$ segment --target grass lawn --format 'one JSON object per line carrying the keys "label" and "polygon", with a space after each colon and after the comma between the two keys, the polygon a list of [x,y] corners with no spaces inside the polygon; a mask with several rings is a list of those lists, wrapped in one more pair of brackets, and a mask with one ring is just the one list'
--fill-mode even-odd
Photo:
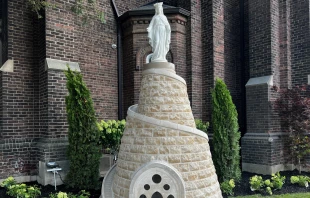
{"label": "grass lawn", "polygon": [[295,193],[291,194],[285,194],[281,195],[265,196],[258,195],[244,196],[239,196],[235,198],[263,198],[261,197],[268,198],[310,198],[310,193]]}

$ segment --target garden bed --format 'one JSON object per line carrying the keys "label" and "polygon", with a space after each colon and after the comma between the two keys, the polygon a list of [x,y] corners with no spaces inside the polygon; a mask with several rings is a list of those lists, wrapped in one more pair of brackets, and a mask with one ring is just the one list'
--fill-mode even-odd
{"label": "garden bed", "polygon": [[[77,194],[81,191],[78,189],[68,188],[64,185],[61,185],[57,186],[57,191],[55,191],[55,187],[51,185],[43,186],[39,184],[36,182],[27,182],[29,183],[24,183],[30,186],[37,185],[41,190],[41,196],[38,197],[43,198],[49,198],[49,194],[51,194],[57,192],[63,192]],[[89,190],[87,191],[91,194],[90,198],[99,198],[101,194],[101,188],[97,190]],[[11,198],[10,196],[6,195],[6,191],[5,188],[0,187],[0,198]],[[102,183],[103,177],[100,181],[100,185]]]}
{"label": "garden bed", "polygon": [[[282,188],[281,190],[274,190],[273,193],[275,195],[291,193],[293,193],[310,192],[310,187],[306,188],[305,187],[301,187],[295,184],[294,185],[290,183],[290,177],[293,176],[299,175],[298,171],[283,171],[285,172],[280,172],[281,175],[286,177],[285,183]],[[257,174],[255,174],[246,172],[242,172],[242,179],[240,182],[236,183],[236,186],[234,190],[234,196],[238,196],[253,195],[260,193],[258,192],[254,192],[250,190],[249,178]],[[55,193],[55,191],[54,186],[50,185],[44,186],[39,185],[37,182],[30,182],[25,184],[30,185],[36,185],[40,187],[42,193],[40,197],[44,198],[48,198],[50,193]],[[70,192],[74,194],[77,194],[80,190],[76,189],[68,188],[64,185],[59,185],[61,186],[57,186],[57,192],[62,191],[60,192],[65,192],[69,193]],[[91,193],[91,197],[89,198],[99,198],[101,193],[101,189],[89,191]],[[6,195],[6,193],[5,189],[0,187],[0,198],[8,198],[10,197]],[[270,176],[266,175],[261,175],[265,181],[265,179],[270,179]],[[310,173],[303,172],[302,175],[310,176]],[[100,182],[101,184],[102,180],[101,178]]]}
{"label": "garden bed", "polygon": [[[285,194],[289,193],[293,193],[310,192],[310,187],[306,188],[307,187],[301,187],[296,184],[294,184],[294,185],[290,183],[290,177],[293,176],[299,175],[299,172],[295,170],[296,171],[286,171],[280,172],[281,176],[285,176],[286,178],[285,182],[281,190],[275,190],[273,191],[273,195]],[[236,186],[234,190],[234,196],[241,196],[259,194],[259,192],[255,192],[251,191],[249,181],[251,176],[257,175],[259,174],[255,174],[246,172],[242,172],[242,179],[240,182],[236,183]],[[264,180],[269,179],[272,177],[268,175],[259,175],[262,176]],[[309,176],[310,176],[310,173],[302,172],[302,175]]]}

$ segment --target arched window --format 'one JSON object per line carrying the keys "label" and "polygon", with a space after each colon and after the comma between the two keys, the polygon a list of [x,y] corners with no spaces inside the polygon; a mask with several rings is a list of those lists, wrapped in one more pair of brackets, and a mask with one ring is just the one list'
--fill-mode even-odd
{"label": "arched window", "polygon": [[130,186],[129,198],[147,198],[145,197],[152,198],[183,198],[185,195],[185,187],[184,182],[180,174],[174,167],[167,163],[162,161],[152,161],[140,167],[137,172],[133,173],[132,180]]}

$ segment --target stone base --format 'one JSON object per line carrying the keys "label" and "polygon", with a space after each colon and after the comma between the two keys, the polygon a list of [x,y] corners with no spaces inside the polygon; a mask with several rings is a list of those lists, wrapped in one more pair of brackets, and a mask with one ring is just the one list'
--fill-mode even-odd
{"label": "stone base", "polygon": [[[14,179],[18,182],[16,183],[23,183],[37,181],[37,175],[33,175],[29,176],[19,176],[15,177],[14,175]],[[2,179],[0,179],[0,183],[2,183],[6,178]]]}
{"label": "stone base", "polygon": [[[46,163],[46,162],[39,161],[39,174],[37,177],[37,179],[38,183],[44,186],[49,185],[47,184],[54,185],[54,176],[53,172],[48,172],[46,171],[51,168],[47,168]],[[62,170],[58,171],[58,172],[63,180],[65,179],[65,177],[69,170],[69,161],[67,160],[63,160],[65,161],[57,161],[57,162]],[[56,179],[56,184],[59,185],[63,184],[63,182],[61,180],[59,175],[57,173],[55,177]]]}
{"label": "stone base", "polygon": [[244,137],[241,140],[241,144],[242,150],[241,148],[242,158],[242,171],[245,171],[260,174],[266,174],[270,175],[279,171],[288,170],[292,170],[289,165],[285,165],[287,161],[286,162],[285,156],[286,156],[284,147],[286,135],[282,133],[275,133],[271,134],[265,133],[246,133]]}

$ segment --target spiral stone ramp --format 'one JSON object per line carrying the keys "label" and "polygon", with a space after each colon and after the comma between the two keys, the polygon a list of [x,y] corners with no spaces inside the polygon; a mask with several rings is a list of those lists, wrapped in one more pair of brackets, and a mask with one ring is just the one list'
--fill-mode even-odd
{"label": "spiral stone ramp", "polygon": [[142,80],[138,105],[131,106],[128,110],[127,120],[120,148],[117,164],[106,176],[102,186],[102,198],[108,198],[202,198],[218,198],[222,197],[214,166],[212,160],[207,135],[196,128],[187,93],[186,83],[183,78],[175,74],[174,65],[171,63],[150,63],[145,66]]}

